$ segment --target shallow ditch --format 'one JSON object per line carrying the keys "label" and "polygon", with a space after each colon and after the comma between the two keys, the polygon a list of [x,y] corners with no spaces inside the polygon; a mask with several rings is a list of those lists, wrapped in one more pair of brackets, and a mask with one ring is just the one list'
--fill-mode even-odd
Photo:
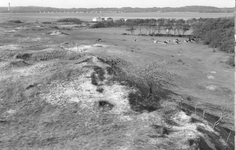
{"label": "shallow ditch", "polygon": [[[215,131],[217,131],[224,140],[228,140],[227,139],[228,136],[230,132],[231,134],[231,136],[230,136],[228,144],[229,144],[229,149],[234,149],[234,148],[235,133],[236,132],[228,128],[224,127],[220,126],[222,125],[217,125],[219,126],[216,126]],[[207,120],[207,121],[212,127],[214,124],[220,117],[206,112],[205,115],[204,119]],[[182,103],[182,107],[184,111],[188,111],[189,114],[191,114],[195,113],[195,108],[192,106],[188,104],[184,103]],[[209,133],[211,132],[204,130],[200,130],[204,133],[208,133],[206,134],[210,135],[211,139],[216,139],[217,136],[212,133]],[[198,109],[197,107],[196,112],[198,116],[202,116],[203,112],[203,110],[199,108]],[[214,144],[219,146],[216,141],[215,143],[214,141]]]}

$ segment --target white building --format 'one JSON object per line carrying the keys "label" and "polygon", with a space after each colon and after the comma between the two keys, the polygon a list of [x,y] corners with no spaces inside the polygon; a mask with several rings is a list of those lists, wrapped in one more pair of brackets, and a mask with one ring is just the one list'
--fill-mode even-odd
{"label": "white building", "polygon": [[104,21],[104,18],[100,17],[96,17],[91,20],[95,22]]}
{"label": "white building", "polygon": [[105,19],[104,17],[105,21],[112,21],[114,20],[110,17],[105,17]]}
{"label": "white building", "polygon": [[112,21],[114,20],[110,17],[95,17],[91,20],[95,22],[106,21]]}

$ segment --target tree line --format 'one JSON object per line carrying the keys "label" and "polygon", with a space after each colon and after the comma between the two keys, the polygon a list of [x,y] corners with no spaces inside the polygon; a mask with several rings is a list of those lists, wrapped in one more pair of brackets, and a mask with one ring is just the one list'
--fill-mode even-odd
{"label": "tree line", "polygon": [[223,51],[229,53],[234,53],[234,18],[207,18],[203,19],[204,18],[200,19],[193,25],[193,30],[192,35],[199,38],[203,41],[204,44],[208,45],[213,48],[217,48],[218,50]]}
{"label": "tree line", "polygon": [[[92,25],[91,28],[110,27],[127,27],[126,31],[129,31],[131,35],[132,34],[133,34],[135,30],[138,30],[139,31],[138,35],[143,35],[158,36],[163,35],[162,31],[165,31],[165,35],[167,36],[174,35],[181,36],[185,35],[186,31],[190,30],[192,25],[193,24],[198,20],[194,18],[186,20],[182,19],[169,19],[162,18],[158,19],[126,19],[128,20],[123,19],[115,20],[114,22],[108,21],[99,22]],[[144,30],[146,31],[144,34]],[[172,34],[170,33],[173,32]]]}

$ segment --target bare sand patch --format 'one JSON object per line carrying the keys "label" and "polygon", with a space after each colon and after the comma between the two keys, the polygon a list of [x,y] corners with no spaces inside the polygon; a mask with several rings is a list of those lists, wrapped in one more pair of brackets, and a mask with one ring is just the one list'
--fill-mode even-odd
{"label": "bare sand patch", "polygon": [[[98,86],[92,84],[92,80],[91,76],[94,71],[90,69],[82,69],[84,73],[77,78],[72,81],[68,82],[64,82],[56,81],[50,84],[49,86],[50,88],[48,93],[43,94],[40,96],[48,102],[55,105],[61,105],[65,103],[72,103],[70,102],[82,103],[82,106],[88,108],[92,108],[97,101],[106,101],[115,106],[111,111],[113,113],[117,113],[117,114],[130,110],[129,102],[128,99],[128,95],[132,90],[127,87],[116,82],[114,82],[107,84],[108,79],[104,79],[104,80],[100,82],[99,88],[101,88],[104,90],[101,92],[98,91]],[[92,57],[92,62],[101,67],[106,65],[101,62],[100,62],[96,59],[98,58]],[[108,78],[109,78],[109,75],[104,76]],[[83,67],[84,65],[80,66]]]}

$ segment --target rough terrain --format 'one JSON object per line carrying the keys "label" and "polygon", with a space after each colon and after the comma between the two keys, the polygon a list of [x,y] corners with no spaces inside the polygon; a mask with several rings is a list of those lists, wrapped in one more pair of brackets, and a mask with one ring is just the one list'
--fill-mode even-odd
{"label": "rough terrain", "polygon": [[[226,65],[227,55],[220,52],[213,53],[211,48],[197,43],[163,44],[154,44],[150,36],[120,35],[126,30],[122,28],[94,29],[81,28],[61,29],[55,24],[46,24],[31,22],[16,23],[5,21],[0,24],[0,145],[0,149],[61,149],[106,150],[190,150],[213,150],[234,149],[234,82],[234,69]],[[219,124],[213,129],[214,124],[222,114],[223,118]],[[164,41],[167,37],[155,38]],[[102,41],[95,41],[100,37]],[[184,37],[179,39],[183,41]]]}

